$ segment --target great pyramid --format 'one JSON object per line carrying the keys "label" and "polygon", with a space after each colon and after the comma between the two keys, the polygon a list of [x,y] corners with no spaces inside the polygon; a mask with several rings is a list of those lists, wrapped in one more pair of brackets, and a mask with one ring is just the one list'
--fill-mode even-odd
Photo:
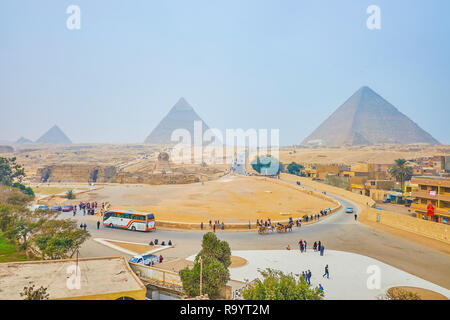
{"label": "great pyramid", "polygon": [[56,125],[51,128],[45,133],[37,140],[36,139],[36,143],[49,144],[69,144],[73,143],[71,141],[58,126],[57,127]]}
{"label": "great pyramid", "polygon": [[315,144],[320,144],[328,146],[359,145],[394,144],[428,143],[435,145],[440,143],[430,135],[378,94],[368,87],[362,87],[354,94],[327,119],[310,135],[302,141],[302,145]]}
{"label": "great pyramid", "polygon": [[203,132],[209,129],[208,125],[204,122],[184,98],[180,98],[178,101],[145,140],[145,143],[156,144],[174,144],[178,141],[171,141],[172,132],[177,129],[185,129],[190,131],[192,142],[194,138],[194,121],[202,121],[202,130]]}

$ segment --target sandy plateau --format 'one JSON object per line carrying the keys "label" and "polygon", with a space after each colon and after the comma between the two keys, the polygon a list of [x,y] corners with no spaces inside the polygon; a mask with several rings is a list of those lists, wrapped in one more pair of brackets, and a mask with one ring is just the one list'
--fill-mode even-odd
{"label": "sandy plateau", "polygon": [[257,178],[246,178],[235,176],[228,176],[218,180],[202,183],[183,185],[158,186],[142,185],[106,185],[102,188],[91,193],[85,193],[78,196],[77,201],[95,200],[99,202],[108,201],[115,208],[154,212],[158,221],[202,222],[207,223],[209,219],[222,221],[230,223],[254,221],[258,219],[286,220],[289,216],[298,217],[317,212],[324,208],[335,207],[335,203],[285,186],[267,182]]}

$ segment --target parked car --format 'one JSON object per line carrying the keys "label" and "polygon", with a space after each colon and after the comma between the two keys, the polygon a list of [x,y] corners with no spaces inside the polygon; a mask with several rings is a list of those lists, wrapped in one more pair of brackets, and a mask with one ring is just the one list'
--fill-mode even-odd
{"label": "parked car", "polygon": [[57,205],[56,205],[52,207],[51,211],[62,211],[62,207]]}
{"label": "parked car", "polygon": [[71,205],[67,205],[63,207],[62,211],[65,212],[69,212],[73,211],[73,206]]}
{"label": "parked car", "polygon": [[149,255],[138,255],[133,257],[128,261],[130,262],[144,265],[149,266],[151,261],[155,264],[159,262],[158,256],[151,254],[147,254]]}
{"label": "parked car", "polygon": [[47,205],[39,205],[37,209],[40,210],[46,211],[50,209],[49,208]]}
{"label": "parked car", "polygon": [[346,209],[346,213],[353,213],[353,208],[351,207],[347,207]]}
{"label": "parked car", "polygon": [[391,199],[389,198],[385,198],[381,201],[384,203],[391,203]]}

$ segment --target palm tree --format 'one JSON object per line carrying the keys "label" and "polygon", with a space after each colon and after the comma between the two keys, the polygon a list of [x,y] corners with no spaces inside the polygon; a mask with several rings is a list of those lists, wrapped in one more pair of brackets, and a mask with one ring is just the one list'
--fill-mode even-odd
{"label": "palm tree", "polygon": [[401,185],[402,191],[404,186],[404,182],[411,179],[412,175],[412,169],[406,165],[407,161],[404,159],[396,159],[394,164],[390,170],[390,173],[392,177],[401,182]]}

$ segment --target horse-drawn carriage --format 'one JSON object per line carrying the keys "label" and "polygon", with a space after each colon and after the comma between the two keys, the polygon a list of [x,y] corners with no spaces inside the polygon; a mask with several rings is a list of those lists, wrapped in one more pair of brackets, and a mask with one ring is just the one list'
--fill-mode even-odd
{"label": "horse-drawn carriage", "polygon": [[261,234],[265,234],[269,232],[269,231],[273,232],[274,228],[273,226],[267,226],[261,225],[259,226],[258,227],[258,233]]}
{"label": "horse-drawn carriage", "polygon": [[288,224],[284,225],[280,223],[276,226],[277,232],[282,233],[286,233],[288,231],[292,231],[293,223],[294,222],[289,222]]}
{"label": "horse-drawn carriage", "polygon": [[279,222],[276,226],[272,225],[271,226],[259,225],[258,228],[258,234],[265,234],[269,232],[274,232],[274,230],[275,230],[280,233],[285,233],[288,231],[292,231],[293,223],[294,222],[289,222],[288,224],[284,225],[280,223]]}

